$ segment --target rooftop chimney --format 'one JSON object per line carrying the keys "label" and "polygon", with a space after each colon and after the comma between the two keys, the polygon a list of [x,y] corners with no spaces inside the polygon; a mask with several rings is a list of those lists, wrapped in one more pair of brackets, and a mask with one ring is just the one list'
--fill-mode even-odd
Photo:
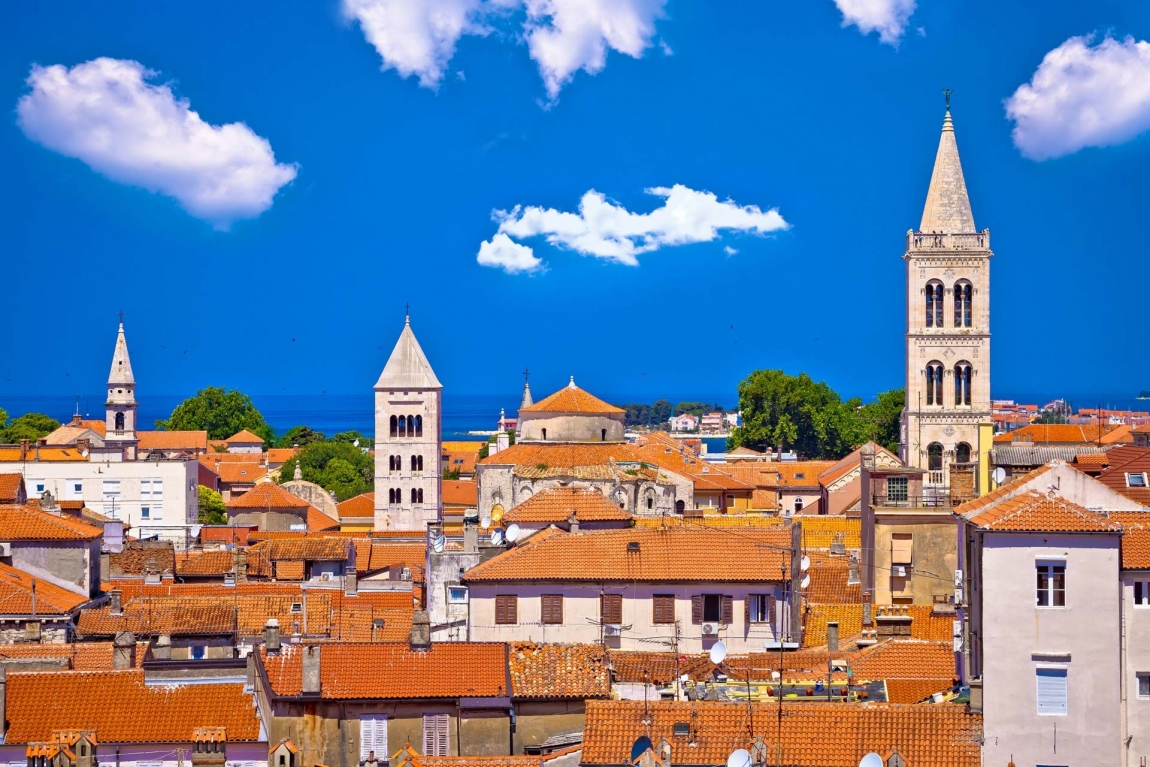
{"label": "rooftop chimney", "polygon": [[246,550],[235,544],[234,553],[234,561],[235,581],[237,584],[247,582],[247,555]]}
{"label": "rooftop chimney", "polygon": [[130,631],[117,631],[114,637],[113,646],[113,669],[126,669],[135,667],[135,657],[136,642],[134,633]]}
{"label": "rooftop chimney", "polygon": [[410,645],[412,650],[429,650],[431,645],[429,616],[427,610],[416,610],[413,614],[411,631],[410,636]]}
{"label": "rooftop chimney", "polygon": [[157,660],[171,660],[171,635],[164,634],[157,637],[153,650],[153,657]]}
{"label": "rooftop chimney", "polygon": [[20,460],[22,461],[26,460],[30,445],[30,439],[26,438],[22,438],[19,442],[20,448]]}
{"label": "rooftop chimney", "polygon": [[109,592],[109,602],[110,610],[113,615],[118,615],[122,614],[122,592],[117,589]]}
{"label": "rooftop chimney", "polygon": [[474,524],[470,524],[464,523],[464,553],[476,553],[478,550],[478,527]]}
{"label": "rooftop chimney", "polygon": [[572,511],[568,519],[569,528],[569,532],[574,533],[579,532],[579,522],[575,510]]}
{"label": "rooftop chimney", "polygon": [[268,654],[278,653],[280,650],[280,634],[279,623],[277,619],[271,617],[266,624],[263,633],[264,643]]}
{"label": "rooftop chimney", "polygon": [[303,648],[301,693],[318,695],[321,691],[320,663],[321,649],[318,645],[310,645]]}
{"label": "rooftop chimney", "polygon": [[827,622],[827,639],[828,651],[833,653],[839,651],[839,622]]}

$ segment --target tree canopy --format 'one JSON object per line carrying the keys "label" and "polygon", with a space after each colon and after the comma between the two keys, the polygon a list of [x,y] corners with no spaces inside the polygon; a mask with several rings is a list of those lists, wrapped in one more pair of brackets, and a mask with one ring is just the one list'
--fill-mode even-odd
{"label": "tree canopy", "polygon": [[280,448],[290,448],[296,446],[302,446],[315,442],[323,442],[326,438],[323,432],[313,430],[309,427],[305,425],[300,425],[291,428],[277,439],[276,446]]}
{"label": "tree canopy", "polygon": [[902,389],[880,393],[874,402],[864,405],[859,397],[845,401],[824,382],[815,382],[805,372],[793,377],[780,370],[760,370],[752,373],[739,386],[739,408],[742,413],[743,425],[734,429],[728,441],[728,448],[744,446],[759,450],[774,446],[794,450],[807,459],[839,459],[869,439],[893,450],[898,450],[899,422],[905,396]]}
{"label": "tree canopy", "polygon": [[39,413],[27,413],[14,419],[9,423],[7,412],[0,407],[0,444],[14,444],[23,439],[28,439],[34,442],[40,438],[46,436],[59,428],[60,423],[49,416]]}
{"label": "tree canopy", "polygon": [[300,466],[303,480],[315,483],[334,494],[338,500],[344,500],[372,490],[374,485],[374,458],[360,447],[356,447],[350,442],[329,440],[320,442],[312,442],[302,446],[296,456],[284,462],[279,471],[280,483],[292,480],[297,462]]}
{"label": "tree canopy", "polygon": [[200,524],[209,525],[219,525],[227,523],[226,506],[219,492],[203,485],[198,485],[198,520]]}
{"label": "tree canopy", "polygon": [[155,424],[158,430],[206,430],[210,440],[223,440],[245,429],[261,437],[267,445],[274,442],[274,433],[252,401],[250,397],[237,390],[229,390],[217,387],[206,387],[176,407],[169,418],[157,420]]}

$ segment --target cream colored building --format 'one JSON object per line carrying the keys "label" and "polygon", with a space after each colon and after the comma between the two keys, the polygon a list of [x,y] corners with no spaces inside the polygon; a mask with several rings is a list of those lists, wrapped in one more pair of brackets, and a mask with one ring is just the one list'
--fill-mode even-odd
{"label": "cream colored building", "polygon": [[965,500],[988,490],[987,461],[991,428],[990,387],[990,257],[989,231],[976,229],[957,148],[954,127],[948,105],[920,227],[907,233],[905,259],[907,268],[906,405],[903,415],[900,454],[908,466],[928,470],[923,492]]}
{"label": "cream colored building", "polygon": [[441,448],[442,387],[412,331],[408,319],[375,387],[375,458],[374,525],[376,530],[426,530],[427,523],[442,521],[441,485],[442,481]]}

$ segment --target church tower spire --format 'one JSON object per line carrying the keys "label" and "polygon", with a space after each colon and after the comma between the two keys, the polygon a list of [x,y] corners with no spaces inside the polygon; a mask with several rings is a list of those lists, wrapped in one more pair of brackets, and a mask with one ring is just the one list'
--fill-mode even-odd
{"label": "church tower spire", "polygon": [[530,388],[528,378],[529,374],[529,370],[525,369],[524,373],[525,379],[525,384],[519,408],[520,411],[533,405],[533,399]]}
{"label": "church tower spire", "polygon": [[948,104],[944,118],[940,139],[919,231],[923,233],[972,233],[976,230],[958,151],[953,122]]}
{"label": "church tower spire", "polygon": [[135,460],[137,443],[136,428],[137,405],[134,393],[136,384],[131,365],[121,312],[119,327],[108,382],[108,397],[106,403],[106,431],[105,444],[109,447],[118,447],[122,449],[124,460]]}

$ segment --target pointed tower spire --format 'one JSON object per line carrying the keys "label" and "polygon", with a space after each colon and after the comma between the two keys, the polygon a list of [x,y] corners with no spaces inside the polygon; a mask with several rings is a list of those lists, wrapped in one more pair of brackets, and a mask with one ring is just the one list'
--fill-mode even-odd
{"label": "pointed tower spire", "polygon": [[123,460],[130,461],[136,459],[137,438],[135,433],[137,406],[134,393],[135,381],[130,360],[121,313],[120,320],[108,383],[108,397],[106,403],[106,433],[104,442],[106,446],[121,448]]}
{"label": "pointed tower spire", "polygon": [[121,314],[121,320],[119,326],[108,383],[110,385],[135,385]]}
{"label": "pointed tower spire", "polygon": [[941,135],[920,228],[922,233],[975,233],[976,229],[962,171],[949,104],[949,91],[947,97],[947,107],[942,127]]}
{"label": "pointed tower spire", "polygon": [[525,383],[520,405],[518,409],[522,410],[533,405],[533,398],[530,390],[528,377],[529,375],[529,369],[525,369],[524,373],[525,379]]}
{"label": "pointed tower spire", "polygon": [[409,315],[405,319],[405,325],[395,346],[375,386],[375,390],[386,389],[441,389],[442,387],[419,344],[410,326]]}

